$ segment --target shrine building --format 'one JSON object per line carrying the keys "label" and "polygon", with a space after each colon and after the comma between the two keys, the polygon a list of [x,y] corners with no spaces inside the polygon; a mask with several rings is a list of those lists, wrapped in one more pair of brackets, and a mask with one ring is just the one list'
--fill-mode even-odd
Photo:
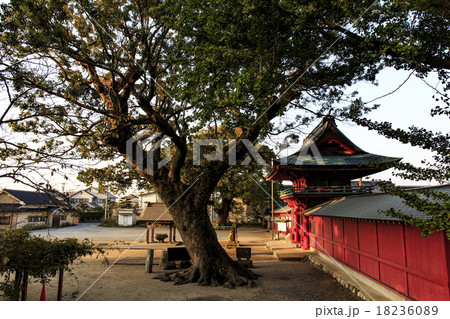
{"label": "shrine building", "polygon": [[337,128],[334,118],[327,115],[318,126],[306,137],[300,150],[287,157],[273,160],[273,167],[271,172],[267,175],[265,179],[278,181],[289,180],[294,185],[280,194],[281,199],[288,203],[290,210],[290,222],[285,229],[293,243],[300,244],[303,249],[309,249],[309,238],[307,234],[308,222],[308,216],[303,216],[302,212],[306,209],[325,202],[333,198],[354,195],[359,195],[371,193],[371,186],[353,186],[350,181],[388,169],[402,159],[367,153],[353,143]]}

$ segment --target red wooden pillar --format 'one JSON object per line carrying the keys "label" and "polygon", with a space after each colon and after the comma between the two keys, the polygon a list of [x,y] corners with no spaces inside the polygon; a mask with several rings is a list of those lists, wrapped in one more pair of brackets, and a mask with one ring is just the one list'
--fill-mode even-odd
{"label": "red wooden pillar", "polygon": [[[444,241],[446,257],[446,264],[447,280],[448,284],[447,289],[447,300],[450,299],[450,240],[447,240],[443,234],[444,239],[443,239]],[[445,275],[445,270],[444,272],[444,277]]]}
{"label": "red wooden pillar", "polygon": [[304,223],[303,224],[303,231],[304,229],[303,236],[303,249],[308,250],[310,249],[309,234],[310,229],[309,228],[309,216],[303,215],[302,214]]}
{"label": "red wooden pillar", "polygon": [[295,211],[294,217],[295,221],[294,234],[294,242],[297,243],[301,244],[301,215],[299,215],[298,210],[297,208]]}
{"label": "red wooden pillar", "polygon": [[291,210],[290,210],[289,214],[291,221],[290,229],[288,230],[291,237],[291,242],[295,243],[298,241],[296,229],[299,227],[298,224],[298,219],[297,221],[298,216],[296,213],[296,205],[295,200],[291,199],[286,200]]}
{"label": "red wooden pillar", "polygon": [[298,231],[298,235],[297,242],[299,242],[301,247],[303,246],[303,233],[304,235],[303,226],[303,216],[301,215],[297,215],[298,224],[297,227]]}

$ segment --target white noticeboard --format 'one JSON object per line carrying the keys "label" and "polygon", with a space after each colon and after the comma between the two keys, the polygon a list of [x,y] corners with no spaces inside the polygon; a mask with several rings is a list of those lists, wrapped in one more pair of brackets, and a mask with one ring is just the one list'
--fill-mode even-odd
{"label": "white noticeboard", "polygon": [[277,226],[277,230],[279,231],[286,232],[287,228],[286,230],[286,224],[285,222],[279,223],[281,222],[276,222]]}

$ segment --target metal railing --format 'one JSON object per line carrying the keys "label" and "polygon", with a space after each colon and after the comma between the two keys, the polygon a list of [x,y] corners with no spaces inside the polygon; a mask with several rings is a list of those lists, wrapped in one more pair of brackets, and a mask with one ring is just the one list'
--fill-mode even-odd
{"label": "metal railing", "polygon": [[310,195],[345,194],[352,195],[362,194],[366,194],[371,193],[373,187],[369,186],[326,186],[322,187],[313,187],[293,188],[289,188],[278,193],[280,197],[292,195],[305,195],[312,194]]}

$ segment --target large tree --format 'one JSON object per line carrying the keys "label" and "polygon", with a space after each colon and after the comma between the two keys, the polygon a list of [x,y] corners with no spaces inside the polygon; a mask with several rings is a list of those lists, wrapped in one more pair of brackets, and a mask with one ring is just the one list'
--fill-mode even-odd
{"label": "large tree", "polygon": [[[13,0],[2,6],[0,27],[5,80],[14,86],[14,106],[21,111],[14,114],[13,129],[19,132],[32,132],[38,136],[46,136],[50,147],[48,154],[58,150],[75,150],[87,159],[110,160],[119,154],[157,191],[170,210],[193,261],[193,267],[169,277],[180,283],[219,284],[229,286],[252,284],[253,274],[235,263],[220,246],[207,214],[208,199],[219,181],[233,162],[244,158],[251,143],[267,135],[275,126],[270,121],[290,108],[308,111],[311,99],[326,101],[313,112],[319,115],[343,98],[345,89],[358,80],[373,81],[378,71],[385,66],[384,57],[396,55],[386,50],[380,50],[376,42],[372,48],[359,39],[359,21],[377,9],[373,1],[216,1],[78,0]],[[232,135],[227,142],[216,142],[221,151],[214,161],[200,161],[200,167],[187,155],[195,136],[205,127],[222,127],[227,127]],[[131,141],[155,146],[163,137],[167,140],[167,149],[172,150],[167,164],[161,167],[156,164],[168,155],[158,147],[140,157]]]}

